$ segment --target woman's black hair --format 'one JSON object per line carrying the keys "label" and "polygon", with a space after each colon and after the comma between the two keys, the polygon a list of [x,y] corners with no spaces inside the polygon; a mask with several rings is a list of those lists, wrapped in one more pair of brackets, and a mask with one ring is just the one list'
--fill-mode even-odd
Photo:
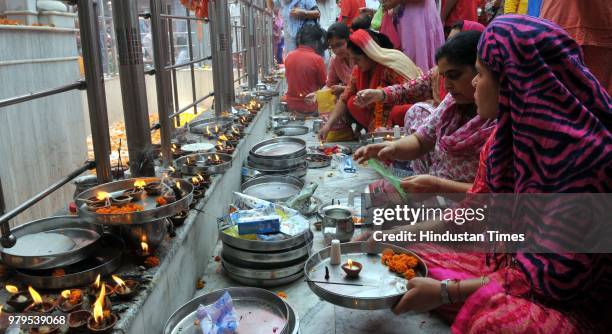
{"label": "woman's black hair", "polygon": [[437,64],[441,58],[446,58],[447,63],[448,62],[455,65],[466,65],[474,67],[477,56],[477,48],[481,33],[477,31],[464,31],[466,32],[461,32],[456,35],[436,51],[435,58]]}
{"label": "woman's black hair", "polygon": [[306,24],[299,30],[296,36],[296,45],[298,46],[303,45],[312,47],[317,53],[322,54],[326,47],[325,38],[326,32],[319,25],[311,24]]}
{"label": "woman's black hair", "polygon": [[453,29],[459,29],[459,31],[463,31],[464,21],[465,20],[458,20],[460,21],[456,21],[451,27],[451,31]]}
{"label": "woman's black hair", "polygon": [[350,30],[344,23],[338,22],[331,24],[327,31],[326,39],[329,43],[329,40],[333,37],[340,39],[343,39],[348,41],[350,34]]}
{"label": "woman's black hair", "polygon": [[[389,38],[385,35],[371,30],[365,30],[372,38],[381,48],[392,49],[394,48],[392,43]],[[361,55],[365,53],[361,48],[349,40],[347,46],[351,52],[357,55]]]}
{"label": "woman's black hair", "polygon": [[361,29],[370,29],[371,26],[372,16],[362,14],[355,18],[352,23],[351,28],[354,31]]}

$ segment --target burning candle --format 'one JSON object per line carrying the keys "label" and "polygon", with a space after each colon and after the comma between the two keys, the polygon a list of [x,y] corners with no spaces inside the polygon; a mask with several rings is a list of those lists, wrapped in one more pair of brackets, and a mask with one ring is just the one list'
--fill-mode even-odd
{"label": "burning candle", "polygon": [[101,288],[103,285],[105,288],[106,294],[109,295],[113,292],[111,287],[107,284],[101,280],[101,276],[102,275],[98,274],[94,283],[90,286],[89,295],[94,296],[97,290]]}
{"label": "burning candle", "polygon": [[6,285],[5,288],[11,295],[8,300],[7,303],[20,312],[30,305],[33,301],[30,296],[26,295],[20,291],[16,286],[12,285]]}
{"label": "burning candle", "polygon": [[6,285],[5,288],[8,292],[12,295],[19,293],[19,291],[17,287],[13,285]]}
{"label": "burning candle", "polygon": [[361,263],[348,259],[347,263],[342,266],[343,271],[346,273],[347,278],[356,278],[360,275],[359,274],[363,267]]}

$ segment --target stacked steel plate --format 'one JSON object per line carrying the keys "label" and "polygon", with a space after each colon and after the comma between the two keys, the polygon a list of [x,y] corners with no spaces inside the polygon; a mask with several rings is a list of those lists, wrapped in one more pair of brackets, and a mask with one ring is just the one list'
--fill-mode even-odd
{"label": "stacked steel plate", "polygon": [[247,286],[270,287],[284,285],[299,279],[304,274],[303,269],[312,247],[313,235],[311,231],[307,230],[303,233],[292,237],[288,236],[281,240],[270,241],[256,240],[249,240],[235,237],[221,230],[220,237],[223,243],[222,254],[222,263],[225,271],[229,277],[238,282]]}
{"label": "stacked steel plate", "polygon": [[279,137],[271,139],[265,140],[255,145],[251,150],[244,167],[243,172],[244,180],[263,175],[288,175],[300,178],[305,176],[307,171],[307,164],[305,160],[306,154],[306,142],[301,139],[293,137]]}

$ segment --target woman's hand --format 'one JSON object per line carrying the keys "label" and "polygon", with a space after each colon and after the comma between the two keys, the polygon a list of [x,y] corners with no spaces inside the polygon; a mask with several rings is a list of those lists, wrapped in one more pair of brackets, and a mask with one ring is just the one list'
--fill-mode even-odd
{"label": "woman's hand", "polygon": [[312,105],[316,103],[316,96],[314,92],[313,93],[309,93],[304,99],[307,104]]}
{"label": "woman's hand", "polygon": [[367,89],[357,92],[355,100],[355,104],[360,107],[364,107],[373,103],[379,102],[383,102],[384,98],[384,94],[383,90],[379,89]]}
{"label": "woman's hand", "polygon": [[353,157],[357,162],[361,164],[372,158],[377,158],[381,160],[392,160],[395,152],[395,147],[392,142],[383,142],[385,143],[372,144],[359,148],[353,155]]}
{"label": "woman's hand", "polygon": [[441,290],[441,282],[431,278],[421,277],[417,277],[408,281],[408,290],[397,304],[392,310],[397,315],[408,311],[427,312],[432,310],[442,305]]}
{"label": "woman's hand", "polygon": [[290,13],[290,16],[294,18],[303,18],[305,15],[305,11],[299,8],[293,8]]}
{"label": "woman's hand", "polygon": [[320,140],[325,141],[330,130],[331,130],[331,125],[330,127],[329,122],[326,122],[319,130],[319,136]]}
{"label": "woman's hand", "polygon": [[406,192],[411,193],[427,193],[432,194],[440,191],[440,179],[434,176],[426,174],[416,175],[405,178],[401,182],[401,186]]}

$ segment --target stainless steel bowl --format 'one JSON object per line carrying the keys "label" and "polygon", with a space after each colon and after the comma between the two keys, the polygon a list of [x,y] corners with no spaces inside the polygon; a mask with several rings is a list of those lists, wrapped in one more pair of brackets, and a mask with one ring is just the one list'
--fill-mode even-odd
{"label": "stainless steel bowl", "polygon": [[328,208],[324,211],[322,225],[323,234],[324,238],[327,243],[334,239],[338,239],[341,242],[346,242],[350,241],[354,234],[355,229],[351,211],[349,208],[338,206],[333,206]]}

